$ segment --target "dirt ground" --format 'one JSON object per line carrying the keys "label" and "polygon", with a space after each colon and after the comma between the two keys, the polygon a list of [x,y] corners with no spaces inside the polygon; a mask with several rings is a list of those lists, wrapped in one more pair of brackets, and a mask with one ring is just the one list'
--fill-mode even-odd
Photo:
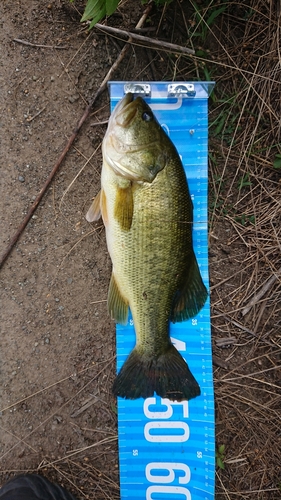
{"label": "dirt ground", "polygon": [[[281,497],[281,424],[280,377],[281,327],[280,246],[281,238],[280,129],[280,20],[279,3],[264,0],[247,4],[198,2],[197,13],[193,2],[176,1],[166,9],[153,10],[148,21],[148,35],[196,48],[196,58],[132,46],[113,76],[115,80],[177,80],[215,79],[217,84],[210,106],[210,270],[216,406],[217,446],[225,445],[224,469],[217,468],[217,499],[275,500]],[[80,498],[119,499],[116,415],[116,404],[111,392],[115,371],[115,326],[107,314],[106,299],[111,269],[102,224],[88,225],[84,216],[99,187],[101,160],[100,145],[107,125],[96,125],[109,117],[109,94],[103,92],[33,217],[1,270],[0,407],[0,484],[19,471],[36,471],[61,483]],[[84,2],[71,3],[67,0],[1,0],[1,18],[1,141],[0,254],[4,250],[44,183],[88,103],[125,43],[79,24]],[[140,1],[124,1],[107,24],[132,30],[144,12]],[[254,303],[246,314],[244,309],[254,296]]]}

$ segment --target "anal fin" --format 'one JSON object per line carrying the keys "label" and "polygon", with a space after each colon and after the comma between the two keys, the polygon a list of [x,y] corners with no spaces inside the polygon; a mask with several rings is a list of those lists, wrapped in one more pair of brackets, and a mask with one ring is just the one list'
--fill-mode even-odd
{"label": "anal fin", "polygon": [[197,315],[204,305],[206,301],[208,294],[207,290],[202,280],[197,261],[194,252],[193,253],[184,285],[175,295],[174,302],[171,314],[171,321],[175,323],[189,319]]}
{"label": "anal fin", "polygon": [[126,325],[128,321],[128,308],[129,310],[128,304],[121,294],[117,284],[113,272],[112,274],[109,287],[108,296],[108,309],[112,319],[114,319],[118,324]]}

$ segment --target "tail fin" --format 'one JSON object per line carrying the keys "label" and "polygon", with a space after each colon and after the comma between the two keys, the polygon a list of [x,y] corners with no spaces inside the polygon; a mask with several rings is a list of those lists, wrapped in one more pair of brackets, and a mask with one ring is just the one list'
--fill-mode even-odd
{"label": "tail fin", "polygon": [[132,351],[122,367],[113,384],[113,391],[114,395],[129,399],[145,398],[153,396],[155,391],[161,397],[176,401],[189,400],[200,395],[200,387],[190,371],[186,362],[174,346],[171,343],[167,351],[159,356],[148,356],[144,353],[140,354],[136,348]]}

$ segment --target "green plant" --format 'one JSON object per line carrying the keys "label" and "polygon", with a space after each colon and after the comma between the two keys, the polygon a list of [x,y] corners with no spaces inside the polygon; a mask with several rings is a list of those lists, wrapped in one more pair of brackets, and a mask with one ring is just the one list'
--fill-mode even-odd
{"label": "green plant", "polygon": [[244,176],[243,175],[239,181],[238,187],[239,191],[243,188],[246,187],[250,187],[252,184],[250,180],[249,175],[247,172]]}
{"label": "green plant", "polygon": [[[218,114],[209,126],[212,137],[222,136],[224,140],[228,143],[232,140],[236,128],[237,120],[241,113],[239,109],[237,112],[233,113],[231,111],[235,102],[235,96],[234,96],[217,99],[216,103],[219,105],[219,108],[222,108]],[[239,130],[240,126],[236,129]]]}
{"label": "green plant", "polygon": [[224,189],[225,187],[225,182],[224,178],[220,175],[214,175],[214,180],[215,184],[219,187],[220,191]]}
{"label": "green plant", "polygon": [[196,23],[195,24],[196,30],[192,36],[201,38],[201,42],[205,42],[209,29],[213,25],[216,18],[227,9],[227,4],[220,7],[211,8],[207,16],[203,11],[202,15],[198,5],[193,1],[192,4],[195,11],[195,19]]}
{"label": "green plant", "polygon": [[219,446],[216,452],[216,464],[219,468],[224,470],[225,468],[224,459],[225,461],[225,445],[223,444]]}
{"label": "green plant", "polygon": [[[109,16],[114,13],[118,6],[120,0],[88,0],[86,5],[85,10],[80,22],[91,21],[89,28],[90,29],[103,18],[106,16]],[[154,0],[157,6],[165,3],[169,3],[173,0]],[[142,0],[143,5],[148,2],[148,0]],[[76,0],[71,0],[69,1],[73,2]]]}
{"label": "green plant", "polygon": [[275,158],[273,162],[273,165],[274,169],[281,169],[281,154],[276,154]]}
{"label": "green plant", "polygon": [[237,216],[235,216],[235,221],[239,223],[243,226],[245,226],[248,224],[246,223],[255,224],[255,216],[253,215],[249,215],[249,216],[243,213],[241,215]]}
{"label": "green plant", "polygon": [[[86,22],[84,21],[91,20],[90,29],[98,22],[104,17],[113,14],[118,6],[119,0],[88,0],[85,9],[84,13],[81,19],[81,22]],[[69,0],[72,2],[75,0]]]}
{"label": "green plant", "polygon": [[[211,51],[205,47],[206,40],[211,27],[211,26],[215,24],[216,18],[225,11],[228,6],[225,4],[219,7],[210,6],[210,2],[206,1],[200,1],[200,6],[193,0],[189,1],[194,9],[193,17],[189,21],[192,27],[189,29],[190,39],[196,38],[196,58],[198,58],[197,63],[197,78],[200,80],[212,81],[215,77],[214,73],[215,69],[210,58]],[[211,101],[216,102],[215,92],[212,92],[210,97]]]}
{"label": "green plant", "polygon": [[111,403],[111,408],[112,412],[116,414],[116,416],[118,412],[117,407],[115,404]]}
{"label": "green plant", "polygon": [[210,201],[209,206],[210,210],[212,211],[216,210],[220,210],[221,214],[224,216],[230,216],[233,207],[228,205],[225,205],[225,200],[218,198],[219,199],[212,200]]}

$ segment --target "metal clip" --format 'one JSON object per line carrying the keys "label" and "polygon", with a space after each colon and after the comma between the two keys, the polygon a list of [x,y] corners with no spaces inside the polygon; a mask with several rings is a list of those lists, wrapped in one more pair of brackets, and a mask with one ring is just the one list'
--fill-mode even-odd
{"label": "metal clip", "polygon": [[124,86],[124,92],[125,94],[130,93],[143,95],[148,96],[152,95],[151,94],[151,88],[149,84],[139,83],[126,83]]}
{"label": "metal clip", "polygon": [[182,83],[178,84],[169,84],[168,87],[168,95],[171,97],[179,96],[188,97],[194,97],[196,94],[195,88],[193,84],[189,84]]}

